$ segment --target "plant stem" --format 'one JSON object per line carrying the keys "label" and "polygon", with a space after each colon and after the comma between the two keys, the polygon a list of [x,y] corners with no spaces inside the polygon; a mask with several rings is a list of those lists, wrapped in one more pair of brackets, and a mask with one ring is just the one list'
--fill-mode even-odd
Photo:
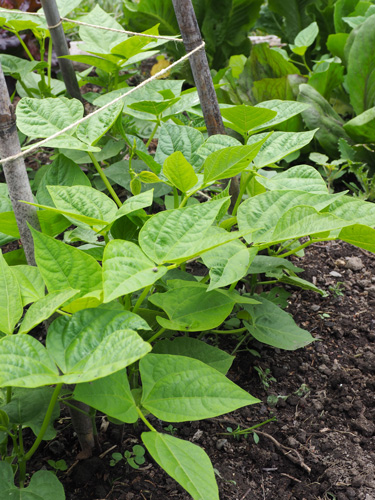
{"label": "plant stem", "polygon": [[22,429],[22,425],[19,425],[18,431],[19,449],[19,462],[18,460],[19,466],[20,488],[23,488],[26,475],[26,462],[24,458],[24,449],[23,440]]}
{"label": "plant stem", "polygon": [[47,70],[48,74],[48,87],[51,88],[51,79],[52,61],[52,51],[53,47],[52,43],[52,39],[53,38],[49,37],[48,54],[48,66]]}
{"label": "plant stem", "polygon": [[178,192],[176,187],[174,185],[173,189],[174,203],[174,209],[180,208],[179,207],[179,197]]}
{"label": "plant stem", "polygon": [[12,387],[7,387],[6,390],[6,404],[10,403],[11,402],[12,394]]}
{"label": "plant stem", "polygon": [[241,202],[243,196],[246,190],[246,188],[249,182],[252,178],[254,174],[251,172],[247,173],[243,172],[241,175],[240,188],[240,190],[234,207],[232,212],[232,216],[235,217],[237,213],[238,208]]}
{"label": "plant stem", "polygon": [[150,291],[153,285],[148,285],[150,286],[145,287],[138,299],[132,311],[135,314],[142,304],[144,300]]}
{"label": "plant stem", "polygon": [[53,410],[57,401],[59,394],[62,388],[63,384],[57,384],[52,395],[48,408],[46,413],[39,433],[33,445],[24,458],[25,462],[29,460],[33,456],[42,440],[50,422],[52,416]]}
{"label": "plant stem", "polygon": [[12,31],[12,33],[16,35],[16,36],[20,42],[23,48],[31,61],[33,61],[35,60],[28,48],[26,44],[24,42],[21,37],[16,31]]}
{"label": "plant stem", "polygon": [[183,198],[183,199],[178,208],[183,208],[186,204],[189,198],[187,195]]}
{"label": "plant stem", "polygon": [[153,335],[153,336],[146,342],[151,343],[159,337],[166,329],[167,328],[161,328],[158,332]]}
{"label": "plant stem", "polygon": [[120,209],[121,208],[122,204],[120,200],[114,190],[104,172],[100,165],[93,154],[94,153],[88,152],[88,154],[98,173],[114,200]]}
{"label": "plant stem", "polygon": [[318,243],[322,242],[335,240],[337,238],[323,238],[325,239],[309,240],[309,241],[290,251],[283,254],[277,255],[275,256],[277,257],[284,258],[290,255],[294,254],[299,251],[314,243]]}
{"label": "plant stem", "polygon": [[151,134],[146,144],[146,148],[148,148],[151,142],[154,137],[157,130],[160,124],[160,121],[158,116],[158,120],[155,125],[154,129],[153,129]]}
{"label": "plant stem", "polygon": [[239,334],[244,332],[248,329],[245,327],[242,328],[229,330],[218,330],[216,329],[210,330],[210,333],[221,334]]}
{"label": "plant stem", "polygon": [[232,352],[231,355],[233,356],[237,351],[242,344],[251,334],[249,333],[246,335],[244,335],[240,342],[239,342],[235,348]]}
{"label": "plant stem", "polygon": [[238,283],[238,281],[236,281],[230,285],[229,290],[229,291],[233,291]]}
{"label": "plant stem", "polygon": [[155,428],[150,424],[144,416],[141,410],[137,407],[136,409],[138,414],[141,419],[150,430],[154,432],[157,432]]}

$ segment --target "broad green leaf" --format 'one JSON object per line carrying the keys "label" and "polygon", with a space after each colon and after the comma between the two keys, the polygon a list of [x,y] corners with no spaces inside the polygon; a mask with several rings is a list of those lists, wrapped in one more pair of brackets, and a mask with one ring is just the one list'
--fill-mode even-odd
{"label": "broad green leaf", "polygon": [[284,274],[283,274],[281,278],[279,278],[279,282],[284,283],[298,287],[304,290],[310,290],[320,294],[324,296],[326,292],[323,290],[317,287],[308,281],[298,277],[294,276],[288,276]]}
{"label": "broad green leaf", "polygon": [[68,158],[61,154],[58,154],[54,161],[48,166],[45,174],[42,178],[38,186],[37,197],[38,202],[44,205],[53,205],[51,197],[46,187],[47,186],[78,186],[76,185],[92,186],[88,178],[79,167],[78,165]]}
{"label": "broad green leaf", "polygon": [[350,101],[357,115],[375,106],[375,69],[373,55],[372,51],[367,48],[375,46],[375,15],[368,18],[359,28],[350,51],[349,56],[346,82],[350,97]]}
{"label": "broad green leaf", "polygon": [[17,126],[26,136],[33,137],[46,138],[70,125],[76,121],[83,117],[84,108],[81,102],[75,99],[62,98],[49,98],[41,99],[25,97],[21,99],[17,106],[16,112],[17,118]]}
{"label": "broad green leaf", "polygon": [[244,105],[240,105],[227,108],[221,109],[221,113],[224,119],[229,122],[227,125],[234,130],[238,131],[239,133],[244,134],[266,123],[276,117],[276,111],[264,108],[255,107]]}
{"label": "broad green leaf", "polygon": [[256,104],[255,108],[266,108],[277,112],[276,117],[270,120],[264,124],[259,126],[252,129],[252,133],[258,132],[267,129],[272,128],[279,124],[284,122],[304,111],[309,108],[309,105],[301,103],[294,101],[285,101],[277,99],[273,99]]}
{"label": "broad green leaf", "polygon": [[355,117],[344,125],[345,130],[351,138],[360,143],[367,142],[375,143],[375,107],[372,107]]}
{"label": "broad green leaf", "polygon": [[[227,198],[173,210],[161,212],[155,215],[145,223],[139,234],[139,241],[141,248],[148,257],[159,264],[170,262],[181,262],[201,253],[220,244],[225,242],[225,238],[231,238],[230,233],[219,235],[215,243],[214,238],[209,234],[209,230],[220,210],[222,206],[227,200]],[[223,237],[223,242],[219,239]]]}
{"label": "broad green leaf", "polygon": [[46,385],[52,385],[59,382],[59,373],[55,364],[52,360],[45,347],[37,340],[26,334],[24,335],[13,335],[4,337],[0,339],[0,387],[17,387],[34,388]]}
{"label": "broad green leaf", "polygon": [[70,221],[59,213],[55,213],[49,210],[41,210],[36,212],[37,214],[42,233],[46,235],[54,237],[61,233],[71,225]]}
{"label": "broad green leaf", "polygon": [[119,208],[116,214],[116,219],[121,217],[125,215],[128,215],[141,209],[151,206],[153,201],[153,189],[152,189],[135,196],[129,197],[123,204],[121,208]]}
{"label": "broad green leaf", "polygon": [[369,251],[375,253],[375,229],[364,225],[359,224],[355,224],[344,228],[340,231],[339,235],[339,239],[340,239],[358,247]]}
{"label": "broad green leaf", "polygon": [[18,281],[17,280],[11,269],[6,262],[1,252],[0,253],[0,331],[8,335],[12,334],[16,325],[22,316],[23,310],[22,298]]}
{"label": "broad green leaf", "polygon": [[180,151],[188,162],[195,166],[196,152],[201,145],[203,144],[204,140],[202,133],[191,127],[181,126],[168,123],[161,126],[159,133],[158,145],[155,157],[155,161],[160,164],[163,164],[167,157],[177,151]]}
{"label": "broad green leaf", "polygon": [[314,341],[314,339],[309,332],[298,327],[291,316],[275,304],[260,296],[255,296],[262,304],[254,306],[248,305],[243,306],[250,316],[249,323],[245,324],[252,336],[260,342],[282,349],[293,350],[304,347]]}
{"label": "broad green leaf", "polygon": [[105,224],[112,221],[115,217],[117,212],[117,204],[107,196],[96,189],[86,186],[48,186],[47,188],[54,203],[57,209],[63,211],[63,215],[75,214],[82,217],[76,220],[84,222],[87,220],[86,224],[94,225],[94,220],[102,222],[95,222],[95,224]]}
{"label": "broad green leaf", "polygon": [[113,61],[92,55],[82,54],[84,55],[72,55],[60,56],[60,58],[67,59],[89,65],[106,72],[111,73],[117,70],[117,64]]}
{"label": "broad green leaf", "polygon": [[257,250],[252,248],[248,249],[241,241],[233,241],[208,251],[202,255],[203,263],[209,268],[210,278],[209,290],[226,286],[236,282],[246,275],[252,259],[256,256]]}
{"label": "broad green leaf", "polygon": [[371,226],[375,226],[375,205],[372,203],[359,200],[350,196],[343,196],[330,205],[327,209],[327,212],[347,221],[352,221],[353,224],[358,224]]}
{"label": "broad green leaf", "polygon": [[122,240],[112,240],[107,245],[104,252],[103,263],[103,276],[104,302],[109,302],[120,296],[128,294],[146,287],[152,284],[164,275],[167,271],[167,267],[155,267],[155,263],[148,258],[136,244]]}
{"label": "broad green leaf", "polygon": [[197,359],[217,370],[225,376],[232,364],[235,357],[216,347],[210,345],[205,342],[189,337],[178,337],[172,340],[164,340],[157,342],[153,348],[152,352],[158,354],[168,354],[184,356],[191,358]]}
{"label": "broad green leaf", "polygon": [[284,19],[283,26],[285,26],[285,30],[283,34],[289,43],[294,40],[298,33],[311,23],[311,17],[308,11],[307,7],[315,1],[313,0],[291,0],[287,1],[283,0],[270,0],[269,5],[270,10],[276,14],[279,20],[282,16]]}
{"label": "broad green leaf", "polygon": [[20,334],[28,333],[28,332],[48,318],[67,301],[79,293],[78,290],[67,289],[69,290],[57,291],[52,292],[41,298],[32,304],[27,311],[23,319],[18,332]]}
{"label": "broad green leaf", "polygon": [[165,354],[149,354],[141,360],[139,365],[143,388],[141,405],[158,418],[168,422],[179,422],[205,419],[233,411],[244,406],[260,402],[255,398],[232,382],[217,370],[196,359],[181,356]]}
{"label": "broad green leaf", "polygon": [[5,234],[13,237],[18,239],[20,236],[18,228],[16,219],[13,211],[8,211],[10,212],[4,212],[0,213],[0,231]]}
{"label": "broad green leaf", "polygon": [[[138,55],[145,48],[150,48],[156,46],[157,39],[153,39],[140,36],[133,36],[112,47],[110,52],[121,57],[121,59],[129,59],[133,57]],[[159,35],[158,28],[158,24],[152,28],[143,32],[146,34],[155,35]]]}
{"label": "broad green leaf", "polygon": [[160,434],[156,432],[143,432],[141,436],[142,440],[148,451],[155,461],[192,496],[193,500],[219,500],[219,494],[214,472],[210,460],[202,448],[188,441],[179,439],[173,436],[165,434]]}
{"label": "broad green leaf", "polygon": [[[293,132],[274,132],[271,136],[266,139],[259,152],[254,160],[254,163],[257,168],[262,168],[277,162],[292,153],[301,149],[306,145],[310,143],[314,136],[316,129],[308,132],[291,133]],[[250,137],[247,143],[248,145],[256,143],[265,138],[269,134],[265,133],[261,133]]]}
{"label": "broad green leaf", "polygon": [[95,115],[85,122],[79,125],[75,135],[83,142],[90,145],[95,145],[99,140],[112,126],[117,119],[123,108],[123,103],[120,101],[105,109]]}
{"label": "broad green leaf", "polygon": [[60,317],[53,322],[49,328],[46,342],[47,350],[63,373],[61,380],[65,383],[74,383],[89,382],[109,375],[118,371],[135,362],[151,350],[151,346],[140,337],[133,329],[144,325],[148,326],[141,318],[127,311],[115,311],[97,308],[83,310],[76,313],[71,317]]}
{"label": "broad green leaf", "polygon": [[[85,42],[84,47],[81,49],[91,52],[102,54],[110,54],[112,46],[119,44],[122,41],[128,38],[126,34],[105,30],[100,30],[87,26],[80,26],[79,31],[80,39]],[[99,7],[97,4],[92,11],[81,20],[89,24],[99,25],[106,28],[110,28],[120,30],[124,28],[109,14]]]}
{"label": "broad green leaf", "polygon": [[271,178],[258,176],[257,181],[269,190],[294,190],[315,193],[328,193],[328,188],[323,178],[315,168],[308,165],[300,165],[289,168],[289,169],[277,174]]}
{"label": "broad green leaf", "polygon": [[17,79],[24,78],[28,73],[32,72],[37,69],[45,68],[45,63],[38,61],[29,61],[12,55],[6,54],[0,54],[0,60],[4,74],[12,76]]}
{"label": "broad green leaf", "polygon": [[20,290],[22,299],[22,305],[25,306],[32,302],[34,302],[44,297],[45,293],[45,285],[41,274],[38,268],[34,266],[24,265],[15,265],[10,268],[17,281],[19,285]]}
{"label": "broad green leaf", "polygon": [[299,32],[294,41],[294,44],[290,46],[293,52],[301,56],[303,56],[308,48],[313,44],[319,32],[319,28],[317,23],[313,22],[303,30]]}
{"label": "broad green leaf", "polygon": [[40,470],[32,475],[29,485],[25,488],[19,489],[14,484],[14,475],[12,467],[8,462],[1,461],[0,464],[0,496],[5,499],[5,498],[13,500],[44,500],[48,498],[48,500],[65,500],[65,495],[63,486],[54,473],[44,470]]}
{"label": "broad green leaf", "polygon": [[168,180],[183,193],[185,193],[195,186],[198,182],[198,178],[191,164],[186,160],[184,156],[180,151],[176,151],[164,161],[163,168],[163,173]]}
{"label": "broad green leaf", "polygon": [[292,262],[288,261],[287,259],[264,255],[256,255],[249,268],[248,273],[251,274],[259,274],[264,273],[267,275],[281,274],[283,269],[285,269],[293,273],[303,272],[303,269],[295,266]]}
{"label": "broad green leaf", "polygon": [[216,151],[226,148],[234,146],[241,146],[241,142],[231,136],[216,134],[211,136],[201,145],[197,151],[197,155],[202,159],[201,161],[205,160],[210,154]]}
{"label": "broad green leaf", "polygon": [[95,308],[103,303],[103,290],[96,290],[89,292],[81,297],[75,299],[67,305],[64,305],[62,308],[63,311],[73,314],[83,309],[91,308]]}
{"label": "broad green leaf", "polygon": [[327,99],[330,99],[331,94],[334,89],[339,86],[344,82],[344,68],[341,63],[333,62],[321,62],[317,67],[314,72],[309,79],[309,84],[313,87],[323,96]]}
{"label": "broad green leaf", "polygon": [[343,63],[346,63],[344,50],[347,41],[349,37],[348,33],[339,32],[339,33],[329,35],[327,41],[327,47],[330,52],[335,56],[340,58]]}
{"label": "broad green leaf", "polygon": [[72,247],[50,237],[31,229],[34,241],[35,249],[35,258],[49,292],[60,290],[66,288],[72,288],[80,291],[80,297],[91,291],[102,289],[102,269],[96,260],[79,249]]}
{"label": "broad green leaf", "polygon": [[203,166],[204,170],[204,182],[209,183],[221,179],[231,178],[238,174],[248,167],[251,161],[253,161],[260,150],[266,139],[261,140],[251,145],[239,146],[231,147],[219,150],[209,155],[204,162]]}
{"label": "broad green leaf", "polygon": [[235,303],[235,300],[218,290],[208,291],[208,286],[197,282],[191,282],[175,280],[178,286],[171,289],[164,293],[157,293],[150,296],[149,301],[162,309],[168,314],[169,320],[164,318],[158,317],[158,321],[160,325],[171,330],[194,331],[203,331],[212,329],[218,327],[231,313]]}
{"label": "broad green leaf", "polygon": [[127,423],[135,423],[138,419],[138,414],[136,409],[135,402],[129,384],[126,370],[122,370],[105,377],[91,382],[76,385],[74,393],[74,398],[102,412],[111,417]]}
{"label": "broad green leaf", "polygon": [[342,18],[349,15],[354,12],[355,8],[358,4],[358,0],[336,0],[334,8],[334,24],[336,33],[341,34],[349,32],[349,28],[343,20]]}
{"label": "broad green leaf", "polygon": [[178,102],[181,98],[172,98],[174,99],[169,99],[162,101],[141,101],[127,106],[131,109],[150,114],[156,116],[161,114],[170,107],[174,104]]}
{"label": "broad green leaf", "polygon": [[267,192],[246,200],[239,207],[237,218],[240,231],[246,231],[255,230],[250,234],[244,236],[248,243],[255,242],[268,242],[275,241],[272,235],[281,217],[290,209],[297,206],[308,206],[313,207],[318,211],[322,210],[343,195],[339,194],[335,195],[319,193],[318,194],[299,191],[276,190]]}
{"label": "broad green leaf", "polygon": [[[61,135],[53,139],[47,141],[44,145],[44,147],[49,147],[54,148],[63,149],[65,154],[65,150],[77,150],[81,152],[87,151],[94,152],[100,152],[100,148],[95,146],[88,145],[74,137],[67,134],[61,134]],[[28,150],[27,146],[25,149]]]}
{"label": "broad green leaf", "polygon": [[[54,389],[50,387],[42,387],[40,388],[32,389],[14,388],[11,401],[0,409],[6,412],[12,424],[22,425],[24,427],[30,427],[36,436],[40,432],[52,395]],[[56,402],[48,427],[43,439],[50,440],[56,438],[56,432],[53,426],[53,422],[60,416],[60,404]]]}

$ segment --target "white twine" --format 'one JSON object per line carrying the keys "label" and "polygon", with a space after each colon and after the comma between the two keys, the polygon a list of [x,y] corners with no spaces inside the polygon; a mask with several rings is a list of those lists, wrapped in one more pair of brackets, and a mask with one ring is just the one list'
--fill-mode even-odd
{"label": "white twine", "polygon": [[[147,34],[143,33],[139,33],[131,31],[120,29],[106,27],[92,24],[81,21],[71,19],[63,17],[59,18],[64,21],[79,25],[100,29],[125,34],[140,36],[148,38],[154,38],[166,40],[183,43],[183,40],[178,38],[168,36]],[[13,9],[9,9],[1,8],[0,13],[5,11],[6,12],[26,15],[29,16],[45,17],[45,13],[31,12],[26,12],[18,10]],[[48,28],[54,28],[58,25],[54,26],[48,26]]]}
{"label": "white twine", "polygon": [[69,131],[88,120],[93,116],[97,114],[144,86],[163,75],[198,51],[204,48],[206,42],[201,42],[203,43],[176,61],[166,68],[163,69],[154,75],[130,90],[86,116],[49,137],[39,142],[34,144],[26,150],[19,153],[0,160],[0,164],[10,161],[13,161],[17,159],[28,155],[32,151],[36,150],[50,141]]}

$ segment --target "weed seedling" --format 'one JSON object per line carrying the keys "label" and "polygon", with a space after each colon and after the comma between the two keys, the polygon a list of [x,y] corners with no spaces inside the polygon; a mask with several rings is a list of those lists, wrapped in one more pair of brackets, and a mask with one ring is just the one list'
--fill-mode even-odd
{"label": "weed seedling", "polygon": [[173,436],[176,433],[177,429],[178,428],[176,428],[171,424],[170,424],[166,427],[164,427],[164,430],[169,433]]}
{"label": "weed seedling", "polygon": [[257,372],[261,382],[264,388],[267,389],[271,386],[271,382],[276,382],[277,380],[272,376],[271,371],[268,367],[264,370],[260,367],[254,366],[254,368]]}
{"label": "weed seedling", "polygon": [[126,450],[123,455],[120,453],[113,453],[112,458],[110,462],[110,466],[114,466],[122,460],[126,461],[128,465],[135,469],[138,469],[140,465],[144,464],[145,460],[144,456],[145,454],[145,450],[143,446],[139,445],[135,445],[132,447],[132,451]]}
{"label": "weed seedling", "polygon": [[338,298],[344,296],[343,289],[343,282],[338,282],[334,285],[329,286],[329,289],[335,298]]}
{"label": "weed seedling", "polygon": [[68,468],[68,467],[65,460],[61,459],[62,460],[53,461],[55,460],[48,460],[47,462],[55,471],[55,475],[59,471],[63,472],[67,470]]}

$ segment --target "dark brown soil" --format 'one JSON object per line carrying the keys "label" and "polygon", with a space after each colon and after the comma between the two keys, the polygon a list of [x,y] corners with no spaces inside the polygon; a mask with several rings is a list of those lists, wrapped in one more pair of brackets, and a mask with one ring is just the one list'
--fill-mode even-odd
{"label": "dark brown soil", "polygon": [[[263,402],[215,419],[175,425],[177,437],[190,440],[203,447],[210,457],[217,472],[221,500],[375,500],[375,317],[373,312],[375,304],[375,255],[341,243],[332,242],[307,249],[306,258],[294,260],[306,270],[303,276],[330,293],[326,299],[312,292],[290,289],[289,309],[300,326],[310,331],[318,340],[306,348],[294,352],[282,351],[253,342],[249,347],[258,351],[262,357],[258,358],[246,352],[239,353],[229,374],[230,378]],[[122,435],[120,427],[108,423],[104,417],[98,417],[101,447],[96,456],[84,461],[75,460],[79,450],[68,418],[63,417],[58,424],[64,430],[58,434],[58,438],[41,448],[28,472],[47,466],[47,459],[65,459],[69,468],[67,473],[57,473],[65,487],[68,500],[151,500],[170,499],[183,500],[191,498],[146,455],[146,462],[138,471],[121,462],[113,467],[109,465],[112,453],[130,450],[134,444],[141,443],[140,434],[144,429],[142,424],[137,427],[127,426]],[[255,444],[252,434],[239,440],[221,434],[229,426],[247,428],[274,416],[277,420],[262,427],[258,431],[259,443]],[[269,371],[276,381],[270,381],[268,388],[263,386],[254,365]],[[154,419],[153,424],[161,431],[168,425]],[[342,295],[330,289],[342,281]]]}

